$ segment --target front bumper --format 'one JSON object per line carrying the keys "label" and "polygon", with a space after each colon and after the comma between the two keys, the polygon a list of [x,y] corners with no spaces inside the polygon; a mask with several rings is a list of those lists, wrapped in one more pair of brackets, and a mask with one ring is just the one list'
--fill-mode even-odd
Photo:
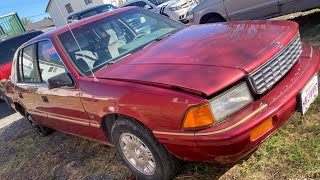
{"label": "front bumper", "polygon": [[[276,86],[267,94],[260,99],[251,104],[222,123],[212,127],[196,132],[177,132],[173,133],[161,132],[153,132],[159,140],[169,151],[181,159],[195,161],[208,162],[231,163],[238,161],[258,148],[260,144],[274,132],[298,109],[298,94],[309,80],[318,72],[320,73],[320,57],[319,50],[304,44],[302,55],[297,63],[286,76],[282,79],[280,83]],[[273,126],[259,137],[250,141],[250,132],[271,117],[273,121]]]}

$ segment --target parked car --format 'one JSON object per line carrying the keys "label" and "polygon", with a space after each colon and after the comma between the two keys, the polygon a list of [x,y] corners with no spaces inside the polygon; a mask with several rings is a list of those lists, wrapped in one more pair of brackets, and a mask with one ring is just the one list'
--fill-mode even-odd
{"label": "parked car", "polygon": [[195,8],[191,10],[188,14],[189,19],[192,24],[201,24],[218,22],[229,21],[245,20],[258,19],[265,19],[295,12],[302,11],[318,7],[320,7],[320,0],[307,0],[309,1],[301,0],[243,0],[202,0]]}
{"label": "parked car", "polygon": [[[76,21],[84,19],[95,15],[110,11],[117,9],[119,9],[118,8],[110,4],[103,4],[105,5],[96,6],[82,11],[71,14],[68,18],[68,23],[76,22]],[[127,22],[134,28],[137,33],[142,33],[146,32],[146,33],[150,31],[150,26],[147,25],[145,26],[144,27],[140,21],[140,17],[135,16],[131,16],[130,19],[127,19]],[[125,37],[118,37],[122,39]]]}
{"label": "parked car", "polygon": [[[27,118],[40,136],[48,135],[49,128],[76,135],[114,146],[122,159],[139,179],[169,179],[174,173],[178,163],[177,159],[206,162],[230,163],[235,162],[251,153],[268,137],[272,134],[297,110],[305,114],[311,104],[318,95],[318,74],[320,70],[320,51],[312,46],[301,43],[298,24],[290,21],[248,21],[223,23],[214,25],[187,26],[151,12],[138,8],[123,8],[88,18],[70,25],[42,35],[28,42],[17,50],[14,60],[10,86],[14,88],[10,93],[17,111]],[[151,32],[139,34],[130,25],[127,20],[137,16],[141,17],[141,23],[154,27]]]}
{"label": "parked car", "polygon": [[44,32],[38,31],[34,31],[36,32],[31,32],[5,38],[0,41],[0,101],[9,101],[9,100],[5,95],[5,91],[4,86],[5,88],[5,83],[9,78],[11,74],[12,62],[14,54],[19,47],[20,46],[24,43],[33,38],[43,33]]}
{"label": "parked car", "polygon": [[89,17],[106,12],[114,10],[118,8],[111,4],[102,4],[104,5],[95,6],[91,8],[85,9],[85,10],[73,13],[70,15],[69,15],[67,19],[68,23],[71,23]]}
{"label": "parked car", "polygon": [[120,7],[124,7],[135,6],[143,8],[151,11],[168,17],[174,20],[179,21],[184,23],[188,23],[189,21],[187,17],[187,14],[189,10],[190,10],[197,5],[197,1],[193,0],[130,0],[130,1],[121,5]]}

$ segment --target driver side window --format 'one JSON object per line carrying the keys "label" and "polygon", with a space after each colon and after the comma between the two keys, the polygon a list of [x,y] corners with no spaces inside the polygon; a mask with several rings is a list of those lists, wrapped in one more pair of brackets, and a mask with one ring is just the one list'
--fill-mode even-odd
{"label": "driver side window", "polygon": [[38,43],[37,50],[37,55],[39,66],[40,74],[43,82],[47,82],[50,78],[55,76],[66,72],[66,70],[62,61],[58,55],[54,47],[50,41],[43,41]]}

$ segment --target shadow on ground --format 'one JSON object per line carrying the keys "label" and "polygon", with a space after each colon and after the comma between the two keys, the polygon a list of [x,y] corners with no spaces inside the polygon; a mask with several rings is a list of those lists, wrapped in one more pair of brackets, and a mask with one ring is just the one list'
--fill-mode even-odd
{"label": "shadow on ground", "polygon": [[9,108],[6,103],[2,102],[0,104],[0,120],[6,117],[15,113],[15,111],[9,109]]}

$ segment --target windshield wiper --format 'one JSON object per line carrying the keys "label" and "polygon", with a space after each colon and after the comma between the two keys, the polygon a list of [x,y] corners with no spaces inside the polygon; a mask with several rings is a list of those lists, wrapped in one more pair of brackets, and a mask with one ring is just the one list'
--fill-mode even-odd
{"label": "windshield wiper", "polygon": [[114,60],[108,61],[107,60],[106,65],[109,65],[107,66],[114,64],[119,61],[131,55],[133,53],[128,53],[130,54],[127,54],[121,57],[121,55],[118,59]]}
{"label": "windshield wiper", "polygon": [[154,41],[158,42],[159,41],[160,41],[165,38],[173,34],[171,33],[169,33],[161,37],[155,39]]}

